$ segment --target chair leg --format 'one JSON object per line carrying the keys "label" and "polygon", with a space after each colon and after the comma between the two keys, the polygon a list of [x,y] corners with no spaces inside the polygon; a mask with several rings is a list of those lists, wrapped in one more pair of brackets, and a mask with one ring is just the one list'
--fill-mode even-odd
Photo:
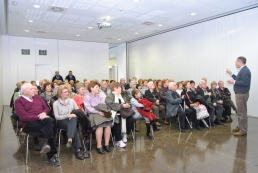
{"label": "chair leg", "polygon": [[178,114],[178,118],[179,130],[181,133],[181,128],[179,116]]}
{"label": "chair leg", "polygon": [[192,128],[193,130],[192,126],[187,117],[185,117],[192,131]]}
{"label": "chair leg", "polygon": [[16,135],[17,136],[19,136],[18,132],[19,126],[18,128],[19,124],[19,121],[17,120]]}
{"label": "chair leg", "polygon": [[25,163],[27,166],[28,162],[28,151],[29,153],[28,148],[28,144],[29,134],[27,134],[26,137],[26,161]]}
{"label": "chair leg", "polygon": [[59,143],[57,156],[59,159],[60,155],[60,146],[61,140],[60,142],[61,138],[61,134],[62,130],[61,128],[59,131]]}
{"label": "chair leg", "polygon": [[134,130],[131,130],[132,137],[135,144],[135,132],[136,124],[135,126],[136,121],[134,124]]}
{"label": "chair leg", "polygon": [[112,132],[110,133],[113,146],[115,149],[115,142],[113,137]]}

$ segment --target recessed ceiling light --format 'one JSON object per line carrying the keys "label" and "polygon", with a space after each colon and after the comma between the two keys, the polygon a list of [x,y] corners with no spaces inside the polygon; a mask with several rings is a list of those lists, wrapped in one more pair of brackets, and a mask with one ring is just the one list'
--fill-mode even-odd
{"label": "recessed ceiling light", "polygon": [[25,32],[29,32],[29,30],[25,30]]}
{"label": "recessed ceiling light", "polygon": [[122,39],[118,39],[116,40],[120,40]]}
{"label": "recessed ceiling light", "polygon": [[36,8],[40,8],[40,6],[39,5],[35,5],[32,7]]}
{"label": "recessed ceiling light", "polygon": [[191,13],[192,16],[196,15],[196,13]]}
{"label": "recessed ceiling light", "polygon": [[107,19],[111,18],[109,17],[111,16],[106,16]]}
{"label": "recessed ceiling light", "polygon": [[141,0],[131,0],[134,2],[139,2]]}
{"label": "recessed ceiling light", "polygon": [[162,26],[160,23],[158,26]]}
{"label": "recessed ceiling light", "polygon": [[33,22],[33,20],[29,20],[29,22]]}
{"label": "recessed ceiling light", "polygon": [[17,5],[17,2],[16,1],[12,1],[12,5]]}
{"label": "recessed ceiling light", "polygon": [[79,36],[81,35],[77,35],[75,36]]}
{"label": "recessed ceiling light", "polygon": [[92,29],[94,27],[89,27],[87,28]]}
{"label": "recessed ceiling light", "polygon": [[140,34],[136,32],[135,34]]}
{"label": "recessed ceiling light", "polygon": [[123,11],[122,7],[121,9],[120,7],[119,11]]}

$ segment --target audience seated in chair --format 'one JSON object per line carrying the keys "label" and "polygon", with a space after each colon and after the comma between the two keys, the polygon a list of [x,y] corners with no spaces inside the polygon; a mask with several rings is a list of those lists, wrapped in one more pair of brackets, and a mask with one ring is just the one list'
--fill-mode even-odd
{"label": "audience seated in chair", "polygon": [[60,75],[58,70],[57,72],[56,70],[55,75],[52,79],[52,82],[56,81],[54,80],[59,80],[63,81],[63,79],[61,75]]}
{"label": "audience seated in chair", "polygon": [[67,87],[64,85],[60,85],[57,91],[57,94],[58,100],[55,101],[53,105],[54,114],[57,121],[56,123],[58,128],[63,129],[67,131],[68,140],[66,145],[67,149],[72,147],[72,142],[74,142],[75,155],[77,159],[83,160],[84,156],[81,152],[81,148],[82,148],[79,137],[77,133],[77,118],[75,114],[71,114],[72,111],[78,109],[78,108],[74,100],[68,97],[69,92]]}
{"label": "audience seated in chair", "polygon": [[[197,90],[197,95],[201,96],[205,101],[207,103],[203,104],[207,107],[210,117],[211,126],[214,126],[214,124],[223,125],[220,121],[220,120],[222,116],[223,110],[223,106],[218,104],[217,104],[215,99],[212,95],[211,91],[209,90],[207,90],[207,85],[206,81],[202,80],[201,80],[199,85],[200,87],[201,88]],[[216,117],[214,121],[215,110],[216,112]]]}
{"label": "audience seated in chair", "polygon": [[169,83],[167,79],[163,79],[162,82],[162,88],[160,90],[160,94],[159,92],[160,96],[160,100],[161,98],[160,103],[160,104],[166,107],[166,94],[169,89],[168,90],[168,85]]}
{"label": "audience seated in chair", "polygon": [[111,91],[108,87],[108,85],[106,81],[107,80],[102,80],[100,89],[100,93],[99,93],[102,98],[103,96],[104,100],[108,94],[109,95],[111,92]]}
{"label": "audience seated in chair", "polygon": [[89,80],[85,80],[87,81],[84,81],[84,86],[85,96],[89,94],[88,88],[88,84],[91,82]]}
{"label": "audience seated in chair", "polygon": [[133,96],[132,95],[132,91],[136,89],[136,82],[135,81],[131,81],[130,83],[130,87],[127,92],[128,99],[130,100]]}
{"label": "audience seated in chair", "polygon": [[220,94],[222,97],[224,102],[228,102],[236,113],[237,113],[237,111],[236,107],[231,98],[231,94],[229,90],[227,89],[229,88],[224,87],[224,83],[223,81],[219,81],[218,83],[219,87],[218,89],[220,93]]}
{"label": "audience seated in chair", "polygon": [[154,85],[152,81],[151,81],[149,82],[148,83],[148,87],[149,89],[145,91],[145,95],[146,99],[147,99],[152,102],[153,102],[152,110],[154,114],[157,118],[156,125],[160,125],[158,121],[160,119],[162,119],[162,122],[167,125],[168,125],[168,122],[164,119],[166,119],[166,111],[164,106],[160,104],[160,96],[156,91]]}
{"label": "audience seated in chair", "polygon": [[212,81],[211,84],[211,89],[212,95],[215,99],[217,104],[222,105],[224,109],[221,120],[223,122],[232,122],[231,113],[231,107],[230,103],[226,102],[223,101],[223,98],[220,93],[218,89],[217,88],[217,83],[214,81]]}
{"label": "audience seated in chair", "polygon": [[83,110],[85,110],[83,105],[84,103],[85,92],[85,88],[84,88],[83,84],[78,84],[76,88],[77,92],[77,96],[76,94],[73,98],[75,102],[76,103],[78,108],[84,112],[86,112]]}
{"label": "audience seated in chair", "polygon": [[70,80],[76,81],[76,77],[74,76],[72,71],[70,70],[68,75],[66,76],[65,80],[69,81],[67,82],[70,83]]}
{"label": "audience seated in chair", "polygon": [[[139,99],[141,99],[141,94],[139,90],[136,89],[132,91],[132,96],[133,96],[130,101],[130,102],[132,106],[132,108],[135,112],[135,115],[134,113],[133,117],[135,120],[140,119],[144,119],[146,123],[146,137],[147,135],[150,139],[154,139],[153,135],[150,132],[150,127],[152,124],[153,128],[153,131],[156,131],[161,130],[161,127],[157,127],[154,121],[154,118],[151,122],[150,119],[148,117],[141,114],[139,112],[137,109],[138,108],[142,109],[144,112],[145,108],[144,105],[138,102]],[[149,110],[148,112],[150,113]]]}
{"label": "audience seated in chair", "polygon": [[106,117],[103,111],[97,110],[94,107],[100,104],[105,104],[105,98],[101,96],[100,97],[99,84],[95,82],[90,82],[88,86],[88,90],[91,92],[86,97],[85,95],[84,103],[85,109],[89,115],[91,126],[95,131],[96,138],[97,144],[97,152],[104,155],[104,151],[102,147],[102,143],[103,131],[104,133],[104,147],[105,151],[110,152],[111,152],[109,144],[111,131],[111,128],[113,120],[112,116],[110,117]]}
{"label": "audience seated in chair", "polygon": [[35,90],[31,84],[30,83],[26,83],[22,85],[21,90],[22,96],[15,101],[15,105],[16,111],[23,126],[23,132],[27,133],[35,137],[39,137],[43,138],[44,144],[41,149],[41,153],[46,153],[47,155],[47,161],[50,165],[59,166],[59,161],[53,156],[58,153],[57,152],[55,147],[55,143],[54,138],[56,130],[55,127],[55,121],[47,115],[49,112],[49,108],[41,97],[37,95],[35,95]]}
{"label": "audience seated in chair", "polygon": [[133,117],[131,116],[127,118],[121,118],[120,112],[122,108],[129,108],[131,107],[125,97],[122,97],[121,92],[121,85],[118,83],[112,83],[110,87],[112,93],[107,96],[105,100],[106,104],[110,107],[112,111],[112,115],[114,118],[114,125],[112,130],[115,137],[116,145],[117,146],[122,148],[126,147],[127,137],[131,132],[133,128],[135,121]]}
{"label": "audience seated in chair", "polygon": [[143,97],[145,97],[145,91],[148,90],[148,82],[145,78],[143,81],[143,86],[139,89]]}
{"label": "audience seated in chair", "polygon": [[50,106],[50,101],[53,96],[54,96],[56,95],[52,93],[52,90],[51,83],[47,82],[45,84],[44,82],[43,88],[44,92],[43,93],[42,92],[40,96],[44,99],[48,106]]}

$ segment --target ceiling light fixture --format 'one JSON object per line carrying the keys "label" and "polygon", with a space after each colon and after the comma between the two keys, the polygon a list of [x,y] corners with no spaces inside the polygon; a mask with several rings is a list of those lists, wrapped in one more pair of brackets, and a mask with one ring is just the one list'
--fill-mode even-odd
{"label": "ceiling light fixture", "polygon": [[191,13],[192,16],[196,15],[196,13]]}
{"label": "ceiling light fixture", "polygon": [[33,20],[29,20],[29,22],[33,22]]}
{"label": "ceiling light fixture", "polygon": [[89,27],[87,28],[92,29],[94,27]]}
{"label": "ceiling light fixture", "polygon": [[29,30],[25,30],[25,32],[29,32]]}
{"label": "ceiling light fixture", "polygon": [[120,40],[122,39],[118,39],[116,40]]}
{"label": "ceiling light fixture", "polygon": [[77,35],[75,36],[79,36],[81,35]]}
{"label": "ceiling light fixture", "polygon": [[134,2],[139,2],[141,0],[131,0]]}
{"label": "ceiling light fixture", "polygon": [[158,26],[162,26],[160,23]]}
{"label": "ceiling light fixture", "polygon": [[35,5],[32,7],[36,8],[40,8],[40,6],[39,5]]}
{"label": "ceiling light fixture", "polygon": [[140,34],[136,32],[135,34]]}
{"label": "ceiling light fixture", "polygon": [[120,7],[119,11],[123,11],[122,7],[121,9]]}

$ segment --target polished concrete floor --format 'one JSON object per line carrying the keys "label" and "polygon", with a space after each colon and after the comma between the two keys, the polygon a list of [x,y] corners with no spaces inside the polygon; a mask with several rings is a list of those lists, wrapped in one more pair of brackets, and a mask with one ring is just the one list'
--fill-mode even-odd
{"label": "polished concrete floor", "polygon": [[[29,155],[30,157],[28,165],[25,165],[25,144],[22,137],[16,137],[15,130],[12,126],[10,118],[11,110],[9,107],[5,106],[0,132],[0,173],[21,173],[25,172],[38,173],[53,173],[57,172],[64,173],[79,173],[83,172],[96,173],[161,173],[165,172],[169,173],[174,172],[179,173],[183,172],[200,173],[243,173],[247,172],[254,173],[258,173],[258,140],[257,136],[258,130],[258,119],[253,118],[249,118],[249,129],[248,136],[242,137],[234,137],[231,130],[237,125],[237,118],[233,114],[233,123],[222,126],[216,126],[211,129],[203,129],[203,131],[189,130],[185,133],[179,133],[174,123],[170,126],[166,126],[160,131],[155,133],[155,140],[149,140],[145,135],[145,126],[144,122],[136,123],[141,132],[136,133],[136,143],[134,144],[132,140],[129,140],[126,149],[112,148],[112,152],[101,155],[96,152],[94,147],[92,154],[92,160],[88,158],[82,161],[75,158],[72,150],[66,149],[64,144],[61,145],[60,163],[60,167],[54,167],[49,165],[45,162],[46,156],[38,154],[40,153],[33,150],[33,138],[30,138],[29,149]],[[97,146],[93,143],[93,147]]]}

